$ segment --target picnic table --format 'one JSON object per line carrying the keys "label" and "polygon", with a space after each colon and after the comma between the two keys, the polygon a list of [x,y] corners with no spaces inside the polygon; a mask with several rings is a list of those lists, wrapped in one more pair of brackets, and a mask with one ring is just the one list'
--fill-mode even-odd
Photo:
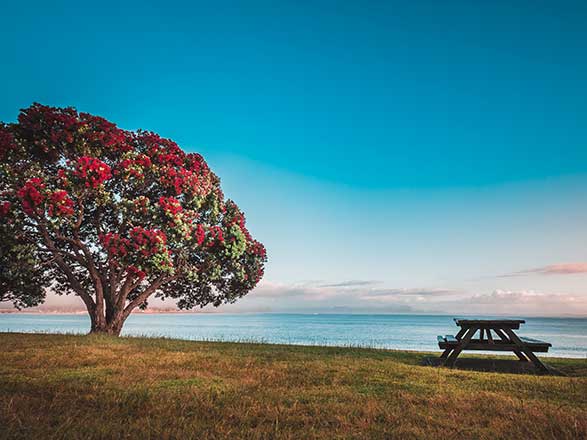
{"label": "picnic table", "polygon": [[[535,352],[547,352],[551,344],[540,340],[518,336],[514,331],[519,329],[521,324],[525,324],[525,320],[503,319],[460,319],[454,318],[455,324],[461,328],[456,335],[437,336],[439,347],[445,351],[441,355],[445,366],[453,367],[460,353],[464,350],[505,351],[511,351],[516,354],[520,361],[527,362],[531,360],[539,371],[549,372],[544,364],[536,357]],[[479,332],[478,338],[473,337]],[[496,338],[491,334],[495,332]]]}

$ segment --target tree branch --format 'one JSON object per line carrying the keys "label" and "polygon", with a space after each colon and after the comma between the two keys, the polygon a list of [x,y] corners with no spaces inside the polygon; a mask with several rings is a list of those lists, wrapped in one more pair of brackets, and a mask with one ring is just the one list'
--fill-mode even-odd
{"label": "tree branch", "polygon": [[93,281],[96,295],[96,299],[95,302],[99,313],[102,314],[104,306],[104,286],[102,278],[94,263],[93,256],[87,246],[82,241],[79,236],[79,230],[82,224],[85,210],[84,205],[85,196],[82,195],[78,201],[79,211],[77,220],[72,229],[74,238],[72,239],[63,235],[58,232],[55,232],[57,238],[70,244],[81,251],[84,255],[86,264],[84,265],[88,270]]}
{"label": "tree branch", "polygon": [[47,230],[41,222],[37,221],[37,224],[46,246],[53,255],[56,263],[66,276],[73,290],[81,297],[89,311],[93,311],[96,305],[91,296],[85,290],[75,275],[70,267],[66,264],[61,255],[61,251],[56,247]]}
{"label": "tree branch", "polygon": [[127,305],[124,310],[123,317],[125,320],[131,312],[135,308],[144,302],[158,289],[163,285],[168,282],[175,278],[175,276],[166,277],[162,276],[158,278],[147,288]]}

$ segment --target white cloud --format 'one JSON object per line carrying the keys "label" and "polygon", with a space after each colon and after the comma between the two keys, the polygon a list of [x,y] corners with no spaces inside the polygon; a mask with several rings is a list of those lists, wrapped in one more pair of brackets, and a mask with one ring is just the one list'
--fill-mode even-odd
{"label": "white cloud", "polygon": [[318,285],[317,287],[329,287],[342,288],[355,287],[359,286],[361,287],[374,285],[381,284],[381,281],[371,280],[351,280],[345,281],[335,283]]}
{"label": "white cloud", "polygon": [[437,288],[431,288],[427,289],[423,288],[391,288],[389,289],[373,289],[365,292],[361,297],[362,299],[371,300],[380,300],[395,299],[399,297],[414,297],[418,298],[435,297],[441,297],[452,296],[461,294],[461,291],[456,290]]}
{"label": "white cloud", "polygon": [[[457,315],[507,315],[530,316],[559,316],[564,315],[587,316],[587,292],[574,294],[562,293],[551,293],[520,289],[516,290],[497,289],[489,293],[472,294],[463,290],[436,287],[424,288],[396,288],[380,286],[374,281],[354,281],[341,282],[307,281],[295,283],[286,283],[263,280],[256,289],[234,304],[222,306],[218,308],[206,307],[203,311],[216,312],[316,312],[345,313],[445,313]],[[71,311],[84,309],[80,299],[74,296],[62,297],[50,294],[45,305],[40,309]],[[174,307],[174,302],[154,299],[150,303],[150,309],[168,309]],[[3,308],[12,308],[6,303]]]}
{"label": "white cloud", "polygon": [[587,295],[575,295],[563,293],[548,293],[531,290],[502,290],[498,289],[489,294],[473,295],[465,301],[459,304],[454,304],[455,307],[461,309],[463,313],[477,313],[517,315],[550,316],[570,315],[587,316]]}
{"label": "white cloud", "polygon": [[[459,289],[435,288],[397,288],[373,287],[369,284],[350,286],[346,283],[323,283],[311,282],[288,284],[265,281],[242,302],[259,304],[269,301],[274,310],[283,311],[304,309],[319,311],[326,309],[344,312],[361,311],[379,312],[408,311],[424,313],[443,313],[458,314],[544,316],[571,315],[587,316],[587,295],[575,294],[538,292],[533,290],[508,290],[496,289],[490,293],[472,294]],[[343,284],[349,287],[330,287],[339,284]]]}

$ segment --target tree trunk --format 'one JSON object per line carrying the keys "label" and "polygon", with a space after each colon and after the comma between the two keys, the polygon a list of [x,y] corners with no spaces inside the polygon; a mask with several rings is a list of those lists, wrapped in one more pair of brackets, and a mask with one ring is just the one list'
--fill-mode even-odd
{"label": "tree trunk", "polygon": [[90,332],[90,334],[103,334],[115,336],[119,336],[122,329],[122,321],[120,324],[116,323],[105,323],[98,325],[92,325]]}
{"label": "tree trunk", "polygon": [[103,310],[99,311],[95,309],[88,311],[91,318],[91,327],[90,334],[104,334],[114,336],[119,336],[125,320],[124,311],[123,309],[119,309],[112,307],[107,307],[106,315],[105,316]]}
{"label": "tree trunk", "polygon": [[119,336],[121,331],[121,327],[117,326],[113,327],[114,326],[103,326],[99,327],[92,327],[90,333],[91,334],[98,334],[115,336]]}
{"label": "tree trunk", "polygon": [[168,277],[160,276],[131,300],[127,300],[129,293],[138,286],[136,281],[134,285],[129,281],[125,281],[118,295],[111,295],[111,285],[105,289],[106,295],[96,295],[96,303],[86,294],[91,299],[86,304],[91,320],[91,334],[105,334],[119,336],[125,321],[133,310],[146,301],[148,297],[154,293],[164,284],[175,277]]}

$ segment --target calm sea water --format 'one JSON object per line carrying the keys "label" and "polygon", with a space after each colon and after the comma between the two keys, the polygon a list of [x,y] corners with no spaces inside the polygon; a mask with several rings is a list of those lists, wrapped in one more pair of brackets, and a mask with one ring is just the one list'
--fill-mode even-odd
{"label": "calm sea water", "polygon": [[[436,342],[436,335],[456,334],[457,328],[450,316],[410,315],[298,314],[134,314],[126,322],[122,335],[149,336],[160,336],[196,340],[249,341],[286,344],[349,346],[362,346],[406,350],[439,351]],[[526,324],[521,327],[517,334],[551,342],[553,346],[547,356],[557,356],[587,358],[587,319],[551,318],[526,318]],[[22,332],[73,333],[88,333],[89,319],[84,315],[50,314],[0,314],[0,331]]]}

